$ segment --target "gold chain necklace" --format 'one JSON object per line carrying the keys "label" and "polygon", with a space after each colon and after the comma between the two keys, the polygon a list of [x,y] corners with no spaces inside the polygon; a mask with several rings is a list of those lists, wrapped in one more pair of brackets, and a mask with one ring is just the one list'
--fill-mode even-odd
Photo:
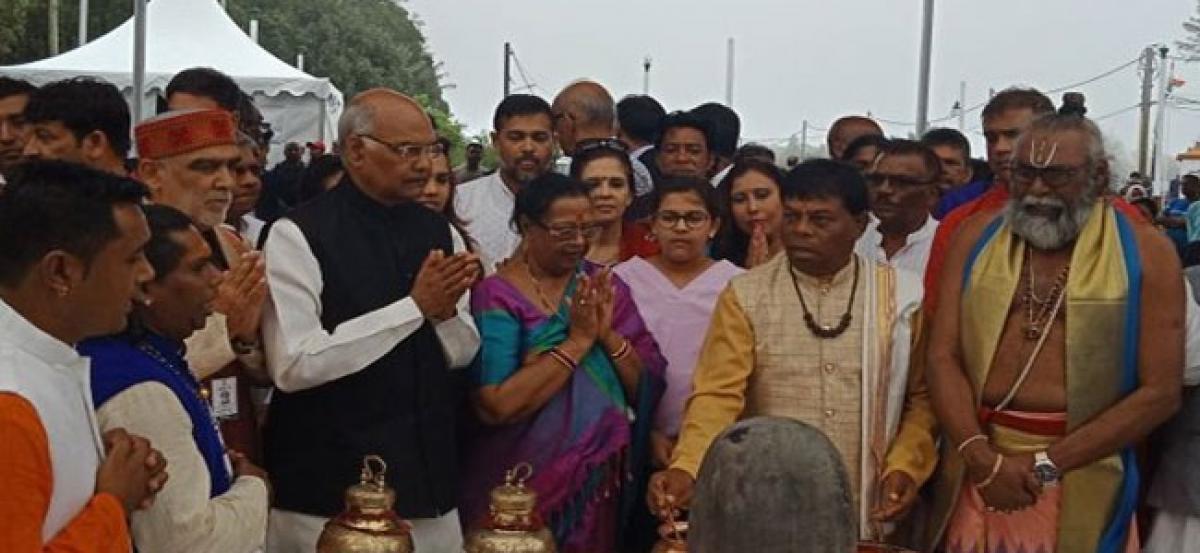
{"label": "gold chain necklace", "polygon": [[1045,299],[1037,297],[1035,287],[1035,272],[1033,268],[1031,248],[1027,245],[1025,255],[1025,264],[1028,277],[1025,292],[1022,299],[1026,306],[1026,322],[1023,334],[1026,339],[1032,341],[1038,340],[1044,331],[1048,331],[1049,327],[1053,322],[1052,312],[1060,297],[1065,294],[1065,290],[1070,268],[1070,263],[1063,267],[1053,282]]}
{"label": "gold chain necklace", "polygon": [[[538,299],[542,304],[545,309],[552,313],[557,312],[558,305],[550,302],[543,292],[539,281],[534,275],[526,254],[522,259],[527,275],[531,282]],[[564,296],[567,290],[564,287]]]}

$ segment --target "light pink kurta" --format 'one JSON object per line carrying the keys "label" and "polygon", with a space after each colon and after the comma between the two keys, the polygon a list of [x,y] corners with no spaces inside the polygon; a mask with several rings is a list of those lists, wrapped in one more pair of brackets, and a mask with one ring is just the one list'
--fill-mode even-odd
{"label": "light pink kurta", "polygon": [[673,438],[678,434],[685,404],[692,390],[692,376],[717,299],[731,279],[745,271],[725,260],[716,262],[681,289],[677,287],[651,263],[639,256],[615,266],[614,271],[628,284],[635,302],[641,315],[667,361],[666,376],[666,389],[656,414],[655,429]]}

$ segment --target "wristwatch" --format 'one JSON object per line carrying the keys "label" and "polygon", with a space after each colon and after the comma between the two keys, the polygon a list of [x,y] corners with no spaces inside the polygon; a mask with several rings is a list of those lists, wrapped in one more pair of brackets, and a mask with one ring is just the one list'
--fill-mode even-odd
{"label": "wristwatch", "polygon": [[1035,453],[1034,458],[1033,474],[1036,480],[1044,487],[1052,487],[1059,484],[1061,477],[1059,469],[1053,462],[1045,451]]}
{"label": "wristwatch", "polygon": [[230,341],[231,348],[236,355],[248,355],[252,354],[261,347],[258,341],[248,342],[233,337]]}

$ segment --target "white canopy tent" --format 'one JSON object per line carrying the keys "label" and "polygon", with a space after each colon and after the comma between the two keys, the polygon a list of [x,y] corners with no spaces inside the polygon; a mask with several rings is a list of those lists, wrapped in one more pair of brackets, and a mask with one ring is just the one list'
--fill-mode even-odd
{"label": "white canopy tent", "polygon": [[[336,122],[344,106],[342,94],[328,79],[314,77],[280,60],[253,41],[225,12],[216,0],[152,0],[147,11],[145,82],[142,117],[153,115],[157,97],[161,95],[172,77],[181,70],[193,67],[211,67],[230,75],[246,93],[251,95],[276,134],[272,141],[276,146],[291,141],[301,142],[320,140],[330,143],[336,136]],[[113,83],[131,100],[133,91],[134,22],[132,18],[110,32],[83,46],[54,57],[22,65],[0,67],[0,74],[27,80],[37,85],[82,75],[91,76]],[[275,160],[282,158],[282,147],[272,147],[271,158]]]}

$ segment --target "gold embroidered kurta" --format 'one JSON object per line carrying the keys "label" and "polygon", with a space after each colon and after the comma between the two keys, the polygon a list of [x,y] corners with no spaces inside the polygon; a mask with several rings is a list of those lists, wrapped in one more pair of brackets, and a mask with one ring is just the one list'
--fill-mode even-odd
{"label": "gold embroidered kurta", "polygon": [[[844,460],[862,526],[865,533],[871,502],[860,499],[873,497],[878,468],[891,436],[895,433],[907,381],[909,323],[920,302],[920,278],[859,257],[859,279],[847,332],[833,339],[818,339],[806,326],[786,255],[781,255],[754,270],[734,278],[718,300],[694,376],[694,391],[688,403],[671,466],[696,475],[707,448],[721,431],[739,419],[765,415],[784,416],[800,420],[825,432]],[[836,327],[849,302],[855,272],[853,261],[826,282],[797,273],[796,282],[818,324]]]}

